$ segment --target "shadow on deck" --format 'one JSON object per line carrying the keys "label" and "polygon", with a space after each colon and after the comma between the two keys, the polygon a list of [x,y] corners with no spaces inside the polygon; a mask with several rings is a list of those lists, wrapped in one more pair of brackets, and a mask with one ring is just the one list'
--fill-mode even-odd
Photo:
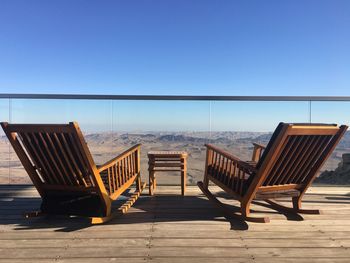
{"label": "shadow on deck", "polygon": [[[190,259],[201,259],[203,263],[208,258],[221,262],[233,262],[224,260],[238,258],[236,253],[241,252],[238,257],[252,263],[259,257],[268,258],[272,260],[287,256],[291,259],[299,258],[297,248],[309,248],[304,253],[303,259],[311,259],[316,262],[329,258],[333,262],[343,262],[350,257],[350,188],[342,187],[337,188],[317,187],[311,188],[303,203],[305,208],[319,208],[324,212],[320,215],[302,215],[276,212],[265,202],[255,202],[252,213],[259,215],[268,215],[271,219],[271,223],[265,224],[250,223],[232,218],[226,217],[203,196],[197,187],[188,187],[187,195],[183,197],[179,195],[180,187],[159,187],[155,196],[149,197],[145,192],[127,214],[114,219],[106,224],[91,226],[88,219],[76,217],[52,216],[24,219],[22,215],[25,211],[38,210],[41,201],[33,186],[0,186],[0,245],[11,248],[4,251],[4,259],[19,259],[25,256],[36,262],[43,257],[50,262],[59,256],[67,260],[61,262],[81,262],[75,258],[85,259],[90,254],[86,252],[87,247],[96,249],[97,257],[107,259],[123,257],[132,258],[136,262],[141,259],[151,261],[165,259],[170,259],[174,262],[185,262]],[[98,247],[104,240],[110,242],[108,246],[113,247],[136,249],[132,244],[142,243],[134,254],[120,254]],[[233,209],[237,203],[229,199],[227,195],[214,187],[220,199]],[[51,254],[44,253],[45,257],[36,253],[55,248]],[[64,253],[70,247],[75,248],[79,252]],[[21,253],[17,254],[10,249],[21,248]],[[88,243],[85,247],[74,242]],[[115,208],[123,202],[115,202]],[[262,247],[266,250],[261,254]],[[295,254],[289,251],[294,249]],[[281,201],[287,203],[286,199]]]}

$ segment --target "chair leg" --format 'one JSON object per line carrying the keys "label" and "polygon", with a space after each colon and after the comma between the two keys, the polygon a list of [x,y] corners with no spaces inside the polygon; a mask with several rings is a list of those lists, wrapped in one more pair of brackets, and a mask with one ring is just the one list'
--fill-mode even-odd
{"label": "chair leg", "polygon": [[152,195],[150,196],[154,195],[154,193],[156,186],[155,172],[153,171],[149,171],[149,195]]}
{"label": "chair leg", "polygon": [[92,217],[91,220],[91,224],[101,224],[105,223],[109,221],[118,215],[120,215],[120,213],[112,212],[111,214],[105,217]]}
{"label": "chair leg", "polygon": [[250,207],[251,203],[243,203],[242,201],[241,206],[241,213],[243,218],[247,221],[259,223],[266,223],[270,222],[270,221],[269,217],[251,217],[250,214]]}
{"label": "chair leg", "polygon": [[208,189],[209,184],[209,180],[207,174],[204,175],[203,185],[205,189]]}
{"label": "chair leg", "polygon": [[[91,223],[94,224],[101,224],[109,221],[115,217],[127,213],[127,212],[129,209],[136,201],[145,187],[146,185],[146,183],[142,183],[141,181],[137,181],[142,179],[138,178],[136,182],[136,190],[128,199],[124,204],[115,211],[105,217],[92,217],[91,219]],[[138,189],[137,190],[139,182],[140,184],[140,189]]]}
{"label": "chair leg", "polygon": [[296,213],[313,214],[321,214],[321,211],[317,209],[302,209],[301,206],[302,196],[298,196],[300,197],[293,197],[292,200],[293,204],[293,208],[298,212]]}
{"label": "chair leg", "polygon": [[271,220],[267,217],[253,217],[249,216],[249,208],[250,204],[244,205],[241,209],[241,214],[238,214],[234,212],[217,199],[204,184],[204,183],[200,181],[196,183],[198,186],[205,195],[211,201],[225,214],[229,217],[238,219],[246,221],[261,223],[267,223]]}
{"label": "chair leg", "polygon": [[301,209],[301,197],[293,197],[292,199],[293,207],[288,207],[280,204],[274,201],[267,199],[269,200],[264,200],[269,204],[270,204],[273,209],[283,211],[295,213],[308,214],[321,214],[321,211],[316,209]]}

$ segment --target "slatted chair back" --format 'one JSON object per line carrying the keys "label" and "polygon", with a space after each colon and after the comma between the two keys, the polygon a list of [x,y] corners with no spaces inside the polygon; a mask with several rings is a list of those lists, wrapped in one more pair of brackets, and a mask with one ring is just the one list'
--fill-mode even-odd
{"label": "slatted chair back", "polygon": [[48,192],[53,191],[57,194],[70,192],[70,194],[94,192],[99,194],[103,200],[106,190],[81,132],[77,123],[72,122],[68,124],[15,124],[1,123],[2,126],[14,149],[28,174],[41,195],[45,196]]}
{"label": "slatted chair back", "polygon": [[248,191],[253,192],[257,187],[259,191],[266,191],[296,189],[303,192],[312,182],[321,167],[332,152],[347,128],[345,125],[341,126],[321,124],[294,124],[280,123],[272,137],[265,151],[256,166],[257,172],[252,181]]}

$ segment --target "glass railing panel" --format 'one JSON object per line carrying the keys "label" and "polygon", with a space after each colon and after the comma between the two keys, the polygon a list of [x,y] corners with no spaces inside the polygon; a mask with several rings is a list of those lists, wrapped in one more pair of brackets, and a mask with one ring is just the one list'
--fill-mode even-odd
{"label": "glass railing panel", "polygon": [[[8,141],[1,127],[0,130],[0,184],[9,184],[10,172],[9,166],[10,162],[10,146]],[[9,99],[0,99],[0,122],[8,122],[9,120]]]}
{"label": "glass railing panel", "polygon": [[[96,138],[102,135],[106,136],[112,132],[112,102],[108,100],[74,100],[20,99],[13,99],[11,106],[11,119],[12,123],[67,123],[75,120],[79,125],[87,142],[94,159],[97,164],[104,162],[108,157],[113,156],[111,152],[112,148],[107,141],[97,141]],[[16,155],[13,151],[11,146],[11,183],[30,183],[29,179]]]}
{"label": "glass railing panel", "polygon": [[[350,170],[350,133],[348,130],[334,151],[320,171],[320,177],[316,181],[317,183],[330,184],[335,184],[339,185],[350,184],[349,178]],[[350,126],[350,102],[312,102],[311,113],[312,121],[318,123],[334,123],[339,125],[344,124]]]}
{"label": "glass railing panel", "polygon": [[[143,179],[148,181],[148,163],[147,152],[157,150],[162,150],[187,151],[189,155],[188,160],[187,184],[195,184],[199,178],[202,178],[204,165],[205,153],[204,144],[208,141],[210,132],[210,124],[209,113],[210,107],[208,101],[115,101],[113,105],[113,147],[115,147],[115,151],[119,152],[137,143],[142,143],[141,154],[141,171]],[[179,173],[159,173],[156,175],[158,184],[180,184],[180,178]]]}
{"label": "glass railing panel", "polygon": [[243,160],[251,160],[253,147],[252,143],[255,142],[266,145],[279,122],[293,123],[298,122],[309,122],[309,103],[304,101],[297,101],[299,102],[289,101],[278,102],[272,101],[230,101],[226,102],[212,102],[211,107],[211,143],[212,143],[232,153]]}
{"label": "glass railing panel", "polygon": [[[245,160],[250,160],[253,147],[251,143],[255,141],[266,145],[273,131],[279,122],[308,122],[350,124],[350,102],[330,102],[286,101],[176,101],[108,100],[18,99],[0,99],[0,121],[9,121],[13,123],[67,123],[71,121],[77,121],[84,135],[96,163],[100,164],[113,157],[134,144],[142,142],[142,174],[144,182],[148,180],[148,163],[147,152],[153,150],[183,150],[189,152],[188,165],[188,184],[194,184],[203,178],[205,154],[204,144],[210,142],[231,152]],[[0,183],[29,183],[29,179],[1,129],[0,134]],[[338,167],[344,167],[343,154],[350,153],[350,136],[349,131],[320,172],[333,171]],[[157,176],[159,184],[180,184],[180,176],[176,174],[170,174],[162,173]],[[332,183],[346,183],[341,180],[330,177],[321,182]],[[350,157],[345,157],[346,162],[350,162]],[[344,172],[348,168],[344,169],[335,172]]]}

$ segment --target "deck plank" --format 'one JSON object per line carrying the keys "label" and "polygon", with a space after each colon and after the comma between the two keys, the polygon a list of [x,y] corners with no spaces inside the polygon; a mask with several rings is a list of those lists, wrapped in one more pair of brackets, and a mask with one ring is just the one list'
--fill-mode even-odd
{"label": "deck plank", "polygon": [[[342,263],[349,262],[350,254],[350,187],[312,187],[305,197],[304,208],[320,208],[324,212],[320,215],[311,215],[293,216],[279,213],[266,206],[253,205],[254,215],[267,215],[272,219],[270,224],[249,223],[225,218],[201,193],[197,187],[188,187],[185,198],[179,195],[179,187],[169,186],[158,187],[155,197],[143,195],[127,214],[112,220],[109,224],[90,226],[85,218],[59,216],[55,217],[24,219],[21,213],[40,207],[40,199],[35,189],[30,186],[2,186],[0,188],[0,252],[2,256],[0,262],[16,263],[37,262],[85,263],[100,262],[171,262],[175,263],[186,262],[223,262],[296,262],[331,262]],[[220,189],[213,187],[222,201],[233,206],[237,203],[227,198]],[[289,200],[280,200],[286,204]]]}

